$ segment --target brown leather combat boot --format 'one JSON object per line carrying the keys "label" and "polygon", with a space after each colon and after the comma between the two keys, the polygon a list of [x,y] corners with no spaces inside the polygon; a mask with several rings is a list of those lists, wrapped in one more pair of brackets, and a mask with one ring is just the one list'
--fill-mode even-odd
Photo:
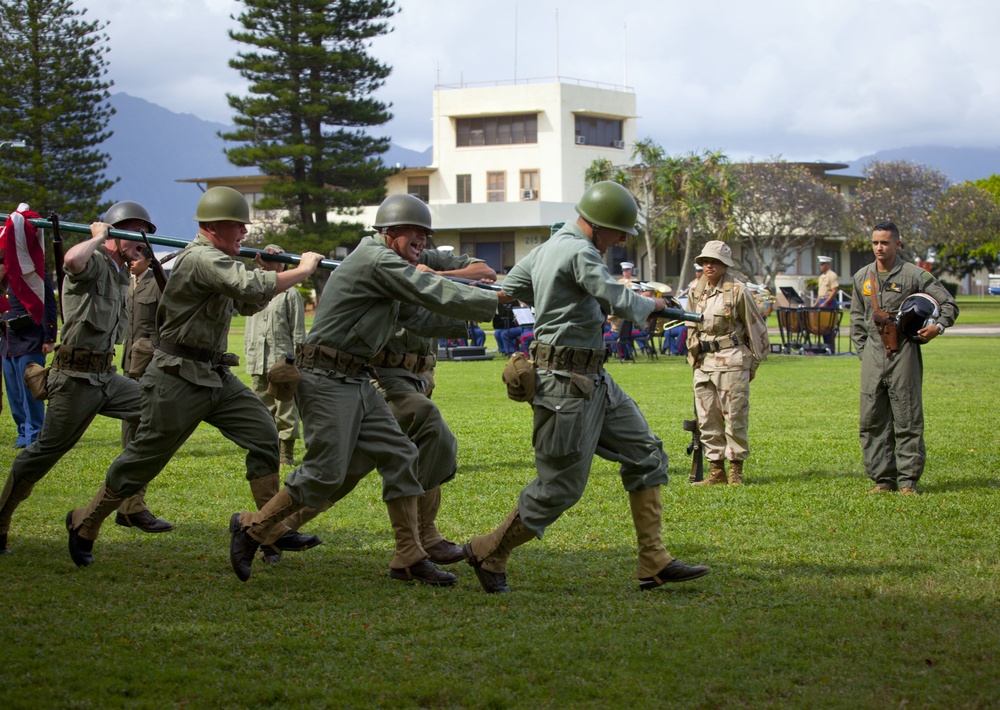
{"label": "brown leather combat boot", "polygon": [[710,476],[701,481],[693,483],[694,486],[702,486],[724,484],[728,483],[725,470],[725,460],[719,460],[717,461],[709,461],[710,471]]}

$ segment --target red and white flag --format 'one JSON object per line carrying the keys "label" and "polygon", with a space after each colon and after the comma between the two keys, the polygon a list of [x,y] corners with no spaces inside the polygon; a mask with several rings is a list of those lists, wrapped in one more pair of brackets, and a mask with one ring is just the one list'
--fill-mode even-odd
{"label": "red and white flag", "polygon": [[44,312],[44,244],[42,232],[25,220],[40,217],[38,213],[30,211],[27,204],[21,202],[15,212],[10,214],[0,232],[0,246],[3,250],[3,259],[11,289],[16,297],[20,300],[36,323],[42,323]]}

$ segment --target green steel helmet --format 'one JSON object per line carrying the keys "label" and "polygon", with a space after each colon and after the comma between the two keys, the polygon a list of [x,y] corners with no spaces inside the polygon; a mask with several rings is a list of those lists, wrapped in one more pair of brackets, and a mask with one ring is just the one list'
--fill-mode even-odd
{"label": "green steel helmet", "polygon": [[625,232],[633,236],[637,235],[636,222],[638,207],[634,198],[624,186],[611,181],[600,181],[587,189],[576,206],[576,211],[588,222],[598,226]]}
{"label": "green steel helmet", "polygon": [[243,194],[232,188],[224,186],[217,186],[206,190],[198,202],[194,220],[200,222],[232,221],[247,224],[251,224],[249,206]]}
{"label": "green steel helmet", "polygon": [[150,234],[155,233],[156,227],[152,222],[148,211],[139,203],[132,201],[120,201],[111,206],[106,213],[104,217],[104,222],[114,227],[128,220],[139,220],[145,222],[147,226],[145,231]]}
{"label": "green steel helmet", "polygon": [[431,215],[428,205],[415,196],[407,194],[396,194],[388,197],[381,203],[377,211],[373,228],[380,230],[393,226],[412,225],[423,227],[429,235],[434,233],[431,224]]}

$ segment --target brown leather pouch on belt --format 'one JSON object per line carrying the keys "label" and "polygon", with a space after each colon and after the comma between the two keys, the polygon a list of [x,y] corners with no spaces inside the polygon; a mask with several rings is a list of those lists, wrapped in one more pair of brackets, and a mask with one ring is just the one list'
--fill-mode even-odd
{"label": "brown leather pouch on belt", "polygon": [[35,362],[29,362],[26,366],[23,378],[26,386],[34,399],[38,401],[44,401],[48,398],[47,383],[51,367],[44,367]]}
{"label": "brown leather pouch on belt", "polygon": [[874,310],[873,315],[873,319],[885,349],[889,353],[893,353],[899,350],[899,340],[898,331],[894,315],[880,310]]}
{"label": "brown leather pouch on belt", "polygon": [[881,309],[877,298],[878,282],[874,268],[870,273],[869,279],[873,311],[872,318],[886,351],[887,356],[899,350],[899,339],[895,316]]}

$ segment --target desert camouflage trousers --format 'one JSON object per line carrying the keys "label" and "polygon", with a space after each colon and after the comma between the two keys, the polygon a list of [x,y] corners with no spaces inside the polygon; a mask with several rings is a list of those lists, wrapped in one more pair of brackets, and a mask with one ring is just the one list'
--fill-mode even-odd
{"label": "desert camouflage trousers", "polygon": [[695,404],[704,454],[709,461],[718,461],[725,459],[732,461],[744,461],[749,454],[748,431],[749,407],[749,370],[723,371],[705,371],[695,368],[694,373],[694,386]]}

